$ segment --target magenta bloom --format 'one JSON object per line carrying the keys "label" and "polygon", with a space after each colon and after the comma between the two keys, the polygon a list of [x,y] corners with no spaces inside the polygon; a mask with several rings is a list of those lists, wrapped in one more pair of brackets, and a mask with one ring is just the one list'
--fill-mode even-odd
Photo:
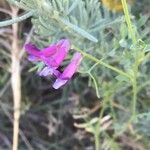
{"label": "magenta bloom", "polygon": [[41,49],[38,48],[34,45],[30,43],[25,45],[25,47],[26,51],[29,55],[28,59],[33,62],[38,62],[36,61],[43,62],[45,65],[41,71],[37,73],[41,76],[55,75],[57,78],[54,84],[53,83],[53,88],[58,89],[71,79],[73,75],[77,70],[79,66],[82,59],[82,57],[80,53],[76,52],[73,57],[69,65],[64,69],[63,73],[59,72],[58,68],[61,64],[67,55],[70,49],[70,43],[68,39],[62,39],[57,43],[49,46],[49,47]]}
{"label": "magenta bloom", "polygon": [[64,85],[64,83],[65,85],[67,81],[71,79],[71,78],[78,68],[82,59],[82,55],[80,53],[76,52],[73,57],[70,63],[65,69],[62,74],[60,74],[53,85],[53,88],[57,89]]}
{"label": "magenta bloom", "polygon": [[25,49],[29,55],[28,58],[30,61],[43,61],[41,60],[45,57],[49,57],[55,53],[57,49],[56,45],[50,45],[49,47],[45,48],[44,48],[41,50],[36,47],[36,46],[31,43],[29,43],[25,45]]}
{"label": "magenta bloom", "polygon": [[42,71],[38,74],[41,76],[46,76],[50,74],[51,75],[53,74],[57,76],[59,75],[59,71],[56,70],[61,64],[63,60],[64,60],[67,55],[70,48],[70,43],[68,39],[63,39],[58,42],[58,43],[51,45],[48,47],[40,50],[34,45],[30,43],[25,45],[25,48],[27,52],[29,55],[28,59],[31,61],[43,61],[45,63],[46,67],[44,67]]}
{"label": "magenta bloom", "polygon": [[58,68],[59,66],[62,62],[68,53],[68,52],[70,48],[70,42],[67,40],[61,40],[57,43],[56,47],[57,45],[57,49],[55,53],[53,53],[55,54],[50,56],[52,57],[46,58],[45,56],[45,59],[43,59],[47,65],[55,68]]}

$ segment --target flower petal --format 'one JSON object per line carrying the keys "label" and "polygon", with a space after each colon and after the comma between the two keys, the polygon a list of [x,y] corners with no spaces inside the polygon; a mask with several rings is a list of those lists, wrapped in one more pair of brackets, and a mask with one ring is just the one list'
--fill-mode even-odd
{"label": "flower petal", "polygon": [[52,70],[47,67],[45,67],[38,73],[40,77],[41,76],[48,76],[49,74],[52,75],[51,71],[52,73]]}
{"label": "flower petal", "polygon": [[56,89],[57,89],[64,85],[64,83],[65,85],[68,80],[63,80],[58,78],[58,80],[57,78],[54,84],[53,83],[53,88]]}
{"label": "flower petal", "polygon": [[45,57],[49,57],[52,56],[55,52],[56,54],[57,49],[57,45],[50,45],[50,46],[42,49],[40,53],[41,54],[45,56]]}
{"label": "flower petal", "polygon": [[29,55],[28,58],[28,60],[32,62],[37,61],[39,61],[39,58],[35,56],[31,55]]}
{"label": "flower petal", "polygon": [[57,44],[57,50],[55,54],[49,59],[45,59],[45,63],[48,65],[53,67],[57,67],[57,69],[65,58],[68,53],[68,52],[70,48],[70,43],[68,39],[62,39],[64,40],[60,40]]}
{"label": "flower petal", "polygon": [[70,79],[76,71],[78,68],[82,59],[82,55],[80,53],[76,52],[73,57],[70,64],[66,67],[64,71],[61,75],[60,78],[65,80],[66,79]]}
{"label": "flower petal", "polygon": [[49,57],[53,55],[55,53],[56,53],[58,45],[57,47],[56,43],[55,45],[51,45],[48,47],[41,49],[41,50],[36,47],[36,46],[31,43],[29,43],[25,45],[25,49],[27,52],[29,54],[40,58],[40,56],[42,60],[43,57]]}
{"label": "flower petal", "polygon": [[55,75],[57,78],[60,74],[60,72],[54,68],[46,67],[45,67],[38,73],[40,77],[41,76],[45,76],[45,77],[49,75]]}
{"label": "flower petal", "polygon": [[64,85],[65,83],[66,85],[66,81],[67,83],[70,78],[71,80],[71,78],[78,68],[82,59],[82,55],[80,53],[76,52],[73,57],[70,64],[67,66],[62,74],[60,74],[56,80],[53,85],[53,88],[57,89]]}
{"label": "flower petal", "polygon": [[30,43],[26,44],[25,45],[25,50],[26,50],[28,54],[38,57],[40,57],[40,49],[39,49],[34,45]]}

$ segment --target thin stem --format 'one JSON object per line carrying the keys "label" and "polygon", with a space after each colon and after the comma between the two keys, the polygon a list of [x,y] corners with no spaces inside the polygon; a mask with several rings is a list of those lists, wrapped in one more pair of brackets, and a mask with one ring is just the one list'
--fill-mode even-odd
{"label": "thin stem", "polygon": [[[24,140],[25,145],[26,145],[28,150],[33,150],[33,149],[30,143],[26,137],[23,131],[22,131],[20,128],[19,133],[22,139],[23,142]],[[5,105],[0,102],[0,106],[4,112],[11,122],[13,125],[13,120],[11,116],[6,107]],[[10,81],[12,80],[9,79],[2,90],[0,92],[0,98],[2,98],[2,97],[5,93],[9,87],[11,83]],[[33,28],[32,28],[29,33],[25,42],[26,43],[28,43],[30,40],[33,33]],[[20,61],[23,56],[24,52],[24,48],[23,47],[19,55],[19,59]],[[22,66],[21,69],[23,69]]]}
{"label": "thin stem", "polygon": [[33,11],[28,12],[26,13],[21,16],[17,17],[13,17],[13,18],[9,20],[3,21],[0,22],[0,27],[2,27],[14,24],[15,23],[20,22],[32,16],[33,15]]}
{"label": "thin stem", "polygon": [[93,80],[95,86],[96,92],[97,97],[100,98],[99,90],[98,89],[98,85],[94,77],[91,73],[90,71],[89,73],[88,73]]}
{"label": "thin stem", "polygon": [[130,76],[126,73],[121,70],[114,67],[106,63],[101,60],[100,60],[97,58],[87,53],[82,51],[82,50],[77,47],[73,45],[72,44],[72,49],[73,49],[79,52],[84,56],[89,59],[99,64],[103,65],[103,66],[112,70],[115,72],[117,72],[117,73],[127,77],[128,78],[130,78]]}
{"label": "thin stem", "polygon": [[99,136],[99,132],[96,131],[94,135],[94,140],[95,138],[94,142],[95,140],[95,150],[100,150],[100,145]]}
{"label": "thin stem", "polygon": [[138,57],[135,61],[135,63],[133,67],[134,76],[132,81],[133,93],[133,103],[132,110],[132,114],[133,120],[136,115],[136,110],[137,96],[138,89],[137,84],[137,80],[138,66]]}
{"label": "thin stem", "polygon": [[133,104],[132,109],[133,113],[132,111],[132,117],[134,118],[136,115],[136,108],[137,94],[137,82],[135,77],[133,84]]}
{"label": "thin stem", "polygon": [[123,8],[126,21],[126,22],[128,26],[128,30],[130,35],[131,35],[132,41],[135,45],[136,41],[136,39],[135,32],[134,32],[130,17],[127,4],[126,0],[121,0]]}
{"label": "thin stem", "polygon": [[[18,24],[13,24],[12,27],[13,34],[12,49],[12,54],[11,52],[12,58],[12,67],[11,82],[13,94],[14,108],[14,118],[13,135],[13,150],[18,150],[19,133],[19,125],[20,113],[21,97],[21,79],[20,66],[19,53],[18,38]],[[15,17],[16,17],[19,11],[19,9],[15,7],[12,6],[12,16]]]}
{"label": "thin stem", "polygon": [[12,15],[10,11],[6,9],[2,8],[0,8],[0,12],[6,13],[7,14],[11,16]]}

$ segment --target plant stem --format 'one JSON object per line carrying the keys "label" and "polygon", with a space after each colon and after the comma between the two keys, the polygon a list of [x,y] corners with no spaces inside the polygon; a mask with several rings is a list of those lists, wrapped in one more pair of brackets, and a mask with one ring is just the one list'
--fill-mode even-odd
{"label": "plant stem", "polygon": [[130,76],[126,73],[121,70],[114,67],[106,63],[101,60],[100,60],[97,58],[87,53],[82,51],[82,50],[77,47],[73,45],[72,44],[72,49],[73,49],[79,52],[84,56],[89,59],[96,62],[97,63],[103,65],[103,66],[112,70],[116,72],[121,75],[126,76],[128,78],[130,78]]}
{"label": "plant stem", "polygon": [[1,21],[0,23],[0,27],[2,27],[14,24],[15,23],[20,22],[32,16],[33,14],[33,12],[31,11],[27,13],[26,13],[21,16],[17,17],[17,16],[12,18],[12,19],[4,21]]}
{"label": "plant stem", "polygon": [[94,136],[95,141],[94,139],[95,143],[95,150],[100,150],[100,146],[99,135],[99,131],[98,133],[96,129],[96,133],[95,131]]}
{"label": "plant stem", "polygon": [[[18,24],[13,24],[12,27],[13,34],[12,49],[11,55],[12,59],[12,65],[11,82],[13,95],[14,107],[14,112],[13,135],[13,150],[18,150],[19,133],[19,125],[20,113],[21,97],[21,78],[20,67],[19,52],[20,54],[18,43]],[[19,9],[13,6],[11,7],[12,11],[12,16],[15,17],[16,17],[19,11]]]}
{"label": "plant stem", "polygon": [[136,107],[137,93],[137,84],[136,77],[133,81],[133,104],[132,109],[133,113],[132,111],[132,117],[134,118],[136,115]]}
{"label": "plant stem", "polygon": [[133,70],[134,74],[132,82],[133,92],[133,101],[132,110],[132,114],[133,120],[135,118],[136,114],[136,105],[137,101],[136,103],[137,99],[137,95],[138,89],[137,84],[137,80],[138,66],[139,65],[138,62],[138,57],[136,57],[134,67],[133,65]]}
{"label": "plant stem", "polygon": [[134,32],[130,17],[127,4],[126,0],[121,0],[123,8],[126,21],[127,25],[128,25],[128,29],[129,33],[131,36],[133,44],[137,43],[136,42],[136,39],[135,32]]}

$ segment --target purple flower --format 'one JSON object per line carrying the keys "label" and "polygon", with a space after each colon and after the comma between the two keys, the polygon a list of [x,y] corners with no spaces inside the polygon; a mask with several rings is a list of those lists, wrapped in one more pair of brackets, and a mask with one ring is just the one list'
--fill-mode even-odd
{"label": "purple flower", "polygon": [[39,72],[39,75],[42,76],[53,75],[53,74],[57,76],[60,74],[59,71],[56,70],[60,65],[67,55],[70,48],[70,43],[68,39],[62,39],[57,43],[46,48],[40,50],[34,45],[30,43],[25,45],[25,50],[26,48],[27,53],[29,53],[29,55],[28,59],[31,61],[43,61],[45,63],[46,67],[43,68],[41,72]]}
{"label": "purple flower", "polygon": [[47,58],[46,59],[46,56],[44,60],[47,65],[55,68],[58,68],[59,66],[65,58],[67,55],[70,49],[70,44],[69,40],[65,40],[67,39],[63,40],[60,40],[57,44],[57,49],[55,53],[51,57]]}
{"label": "purple flower", "polygon": [[60,72],[54,68],[52,68],[48,66],[44,67],[39,73],[38,72],[39,76],[44,76],[45,77],[49,75],[55,75],[57,78],[60,74]]}
{"label": "purple flower", "polygon": [[67,66],[62,74],[60,74],[53,85],[53,88],[57,89],[64,85],[64,83],[65,85],[67,81],[71,79],[71,78],[78,68],[82,59],[82,55],[80,53],[76,52],[73,57],[69,65]]}
{"label": "purple flower", "polygon": [[41,49],[38,48],[34,45],[30,43],[25,45],[26,52],[29,54],[28,59],[31,61],[39,61],[44,63],[44,65],[43,69],[39,72],[37,73],[41,76],[55,75],[57,78],[54,84],[53,83],[53,88],[58,89],[71,79],[73,75],[77,70],[79,66],[82,59],[82,55],[80,53],[76,52],[73,57],[69,65],[64,69],[63,73],[58,72],[58,68],[61,64],[67,55],[70,49],[70,43],[68,39],[62,39],[57,43],[49,46],[49,47]]}
{"label": "purple flower", "polygon": [[49,47],[41,49],[41,50],[37,48],[34,44],[30,43],[29,43],[25,45],[25,49],[28,54],[29,54],[28,59],[31,61],[43,61],[41,60],[45,57],[49,57],[55,53],[57,49],[57,46],[55,45],[50,45]]}

